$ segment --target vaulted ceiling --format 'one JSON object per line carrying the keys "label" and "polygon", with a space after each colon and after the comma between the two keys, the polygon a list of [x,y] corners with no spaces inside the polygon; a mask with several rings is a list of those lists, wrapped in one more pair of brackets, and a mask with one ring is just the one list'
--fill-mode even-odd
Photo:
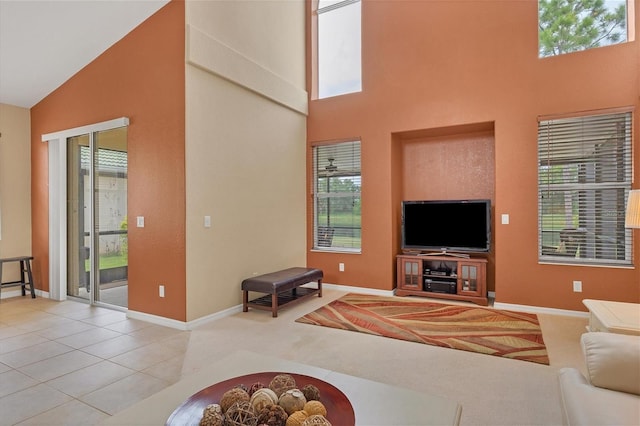
{"label": "vaulted ceiling", "polygon": [[167,3],[170,0],[82,0],[78,1],[56,0],[35,1],[23,0],[0,0],[0,103],[29,108],[36,104]]}

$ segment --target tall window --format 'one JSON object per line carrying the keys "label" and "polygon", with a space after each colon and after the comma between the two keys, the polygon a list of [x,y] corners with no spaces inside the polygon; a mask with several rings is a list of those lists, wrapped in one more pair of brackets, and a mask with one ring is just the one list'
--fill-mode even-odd
{"label": "tall window", "polygon": [[538,22],[539,26],[539,57],[545,57],[563,54],[603,46],[621,43],[628,41],[628,19],[631,19],[627,2],[631,5],[632,0],[539,0],[538,4],[539,10]]}
{"label": "tall window", "polygon": [[334,144],[317,146],[313,148],[313,186],[312,190],[314,198],[314,249],[327,250],[342,250],[359,252],[361,247],[361,201],[360,140]]}
{"label": "tall window", "polygon": [[318,98],[323,98],[362,91],[361,78],[361,0],[319,0],[317,13],[318,67]]}
{"label": "tall window", "polygon": [[632,179],[631,112],[614,113],[539,121],[538,138],[539,258],[543,262],[590,264],[628,265],[632,263],[632,247],[631,230],[625,228],[625,206]]}

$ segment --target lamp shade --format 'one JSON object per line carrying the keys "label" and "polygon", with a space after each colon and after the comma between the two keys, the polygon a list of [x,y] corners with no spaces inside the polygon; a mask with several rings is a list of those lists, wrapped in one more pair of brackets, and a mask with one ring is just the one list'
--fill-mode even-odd
{"label": "lamp shade", "polygon": [[633,190],[629,191],[627,207],[626,212],[625,223],[625,227],[630,228],[640,228],[640,190]]}

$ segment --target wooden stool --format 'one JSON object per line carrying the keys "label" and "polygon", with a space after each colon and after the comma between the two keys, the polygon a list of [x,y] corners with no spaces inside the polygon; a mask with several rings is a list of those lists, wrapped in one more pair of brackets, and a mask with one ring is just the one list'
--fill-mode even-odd
{"label": "wooden stool", "polygon": [[[21,257],[5,258],[0,258],[0,289],[7,287],[21,286],[22,296],[26,296],[26,285],[30,286],[31,297],[36,298],[31,267],[31,261],[34,256],[19,256]],[[18,262],[20,263],[20,280],[16,281],[4,282],[2,280],[3,263]],[[28,281],[25,281],[25,272],[28,279]]]}

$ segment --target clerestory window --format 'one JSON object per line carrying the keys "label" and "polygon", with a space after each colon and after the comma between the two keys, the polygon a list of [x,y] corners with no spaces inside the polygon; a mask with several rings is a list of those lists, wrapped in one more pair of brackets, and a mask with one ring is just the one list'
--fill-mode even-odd
{"label": "clerestory window", "polygon": [[361,64],[361,0],[318,0],[317,19],[317,81],[318,99],[362,91]]}
{"label": "clerestory window", "polygon": [[360,252],[361,246],[361,168],[360,141],[351,141],[313,147],[313,186],[312,190],[314,201],[313,219],[314,227],[313,231],[314,241],[313,248],[319,250],[331,250]]}
{"label": "clerestory window", "polygon": [[632,19],[633,0],[539,0],[538,5],[539,57],[547,57],[630,41],[632,35],[630,31],[629,19]]}
{"label": "clerestory window", "polygon": [[630,265],[632,261],[632,231],[625,227],[625,207],[632,180],[632,158],[631,111],[575,117],[540,120],[538,130],[538,212],[539,260],[545,262],[562,263],[617,265]]}

